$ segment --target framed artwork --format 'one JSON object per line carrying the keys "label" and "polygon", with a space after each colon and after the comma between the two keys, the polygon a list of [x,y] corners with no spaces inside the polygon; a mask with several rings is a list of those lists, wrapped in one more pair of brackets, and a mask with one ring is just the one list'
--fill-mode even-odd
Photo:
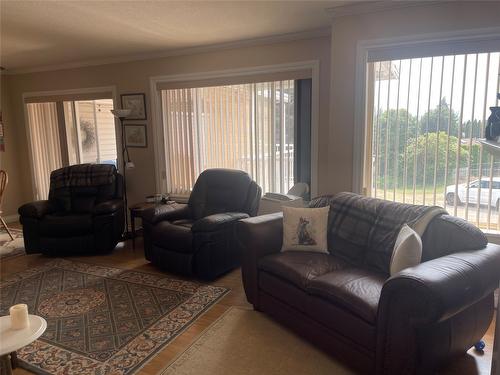
{"label": "framed artwork", "polygon": [[131,114],[127,118],[127,120],[146,120],[147,118],[145,98],[145,94],[141,93],[136,94],[121,94],[121,104],[123,109],[131,109]]}
{"label": "framed artwork", "polygon": [[147,139],[146,124],[125,124],[124,126],[125,138],[125,142],[127,147],[143,147],[143,148],[147,147]]}

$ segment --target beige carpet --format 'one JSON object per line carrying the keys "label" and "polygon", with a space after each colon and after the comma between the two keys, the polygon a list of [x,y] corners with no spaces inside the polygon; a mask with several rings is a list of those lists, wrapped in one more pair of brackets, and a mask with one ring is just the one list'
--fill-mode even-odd
{"label": "beige carpet", "polygon": [[189,348],[178,357],[163,371],[161,375],[206,375],[210,374],[225,375],[264,375],[268,374],[279,375],[299,374],[304,375],[334,375],[353,374],[353,372],[261,313],[250,310],[234,308],[227,312],[207,329]]}

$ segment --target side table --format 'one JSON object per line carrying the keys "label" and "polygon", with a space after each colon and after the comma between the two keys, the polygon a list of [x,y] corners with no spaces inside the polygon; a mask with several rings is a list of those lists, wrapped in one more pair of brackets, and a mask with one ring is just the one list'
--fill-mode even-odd
{"label": "side table", "polygon": [[131,229],[133,245],[133,249],[135,249],[136,229],[135,223],[135,219],[138,217],[142,218],[142,213],[147,209],[153,207],[155,207],[156,203],[144,202],[140,202],[129,207],[130,216],[131,222]]}
{"label": "side table", "polygon": [[0,355],[2,368],[1,375],[12,375],[12,368],[11,359],[16,357],[16,351],[36,340],[44,333],[47,327],[47,323],[45,319],[39,316],[29,314],[29,318],[30,326],[24,329],[16,330],[11,329],[11,320],[10,316],[4,316],[0,317],[0,337],[2,338],[0,341]]}

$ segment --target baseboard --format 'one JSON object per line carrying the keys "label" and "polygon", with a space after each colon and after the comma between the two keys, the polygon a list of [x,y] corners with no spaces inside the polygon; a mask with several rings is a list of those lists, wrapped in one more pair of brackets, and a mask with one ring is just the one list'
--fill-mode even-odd
{"label": "baseboard", "polygon": [[16,222],[16,224],[19,220],[19,216],[18,214],[14,214],[14,215],[3,216],[3,220],[4,219],[6,223],[12,223]]}

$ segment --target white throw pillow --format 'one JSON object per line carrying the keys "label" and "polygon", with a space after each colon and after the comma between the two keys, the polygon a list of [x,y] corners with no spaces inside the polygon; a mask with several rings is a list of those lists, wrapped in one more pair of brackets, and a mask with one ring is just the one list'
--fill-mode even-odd
{"label": "white throw pillow", "polygon": [[324,253],[328,253],[327,235],[328,217],[330,206],[318,208],[297,208],[283,206],[283,242],[282,251],[308,251]]}
{"label": "white throw pillow", "polygon": [[391,259],[390,268],[390,274],[391,276],[406,268],[415,266],[421,263],[422,249],[422,242],[420,236],[411,228],[405,224],[401,229],[396,240]]}

